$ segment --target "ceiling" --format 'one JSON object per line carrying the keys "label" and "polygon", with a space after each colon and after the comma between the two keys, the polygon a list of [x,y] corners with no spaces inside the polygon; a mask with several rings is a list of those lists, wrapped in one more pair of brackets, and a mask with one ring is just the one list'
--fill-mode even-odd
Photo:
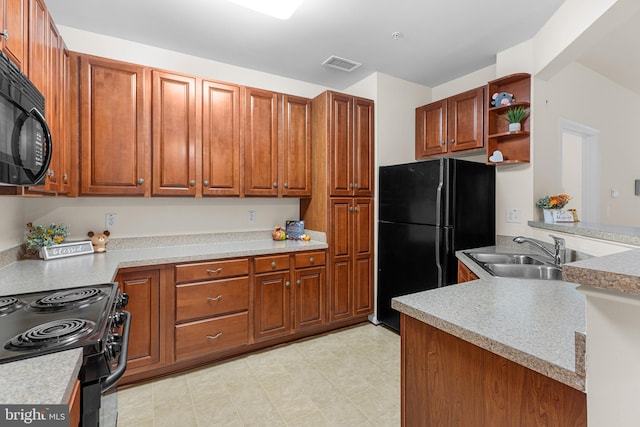
{"label": "ceiling", "polygon": [[[285,21],[259,14],[223,0],[109,0],[46,0],[55,23],[61,25],[107,35],[338,89],[344,89],[374,72],[379,72],[405,80],[432,87],[495,63],[496,53],[531,38],[565,0],[448,0],[306,0],[290,19]],[[321,65],[331,54],[363,64],[352,72],[331,69]],[[400,38],[391,37],[393,32],[400,32]]]}

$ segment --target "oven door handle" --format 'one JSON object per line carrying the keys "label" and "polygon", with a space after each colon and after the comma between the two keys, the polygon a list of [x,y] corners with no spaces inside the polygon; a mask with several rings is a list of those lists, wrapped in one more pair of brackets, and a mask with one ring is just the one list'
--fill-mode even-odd
{"label": "oven door handle", "polygon": [[102,392],[106,391],[116,384],[119,379],[124,375],[127,366],[128,348],[129,338],[131,323],[131,313],[123,309],[122,313],[126,318],[124,326],[121,344],[121,351],[119,355],[118,364],[111,374],[102,381]]}

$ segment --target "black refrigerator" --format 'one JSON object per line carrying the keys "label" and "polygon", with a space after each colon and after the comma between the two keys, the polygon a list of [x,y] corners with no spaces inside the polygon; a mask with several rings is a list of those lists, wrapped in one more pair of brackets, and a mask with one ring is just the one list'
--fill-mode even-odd
{"label": "black refrigerator", "polygon": [[495,245],[495,167],[481,163],[447,158],[381,167],[379,173],[378,271],[376,319],[394,330],[399,330],[399,313],[391,308],[391,298],[398,296],[449,285],[457,282],[457,261],[454,253],[458,250]]}

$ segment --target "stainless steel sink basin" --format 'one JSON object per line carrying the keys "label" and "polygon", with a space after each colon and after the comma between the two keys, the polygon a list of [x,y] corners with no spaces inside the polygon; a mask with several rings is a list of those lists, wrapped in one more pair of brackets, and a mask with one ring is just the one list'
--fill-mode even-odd
{"label": "stainless steel sink basin", "polygon": [[511,253],[495,253],[465,252],[465,254],[471,258],[486,271],[492,275],[498,277],[522,278],[533,279],[562,280],[562,268],[549,262],[545,262],[544,259],[534,255]]}
{"label": "stainless steel sink basin", "polygon": [[542,265],[542,262],[528,255],[518,254],[489,253],[468,253],[468,255],[480,263],[507,264],[525,264]]}
{"label": "stainless steel sink basin", "polygon": [[551,265],[512,264],[487,263],[483,265],[489,272],[496,276],[503,277],[536,279],[557,280],[562,280],[562,269],[559,267]]}

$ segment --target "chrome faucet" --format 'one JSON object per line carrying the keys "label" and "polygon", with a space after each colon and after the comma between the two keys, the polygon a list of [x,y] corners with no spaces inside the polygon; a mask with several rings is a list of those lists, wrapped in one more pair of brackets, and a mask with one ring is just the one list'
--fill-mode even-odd
{"label": "chrome faucet", "polygon": [[522,236],[518,236],[513,239],[514,242],[521,244],[527,242],[533,245],[539,249],[543,251],[543,253],[553,259],[554,264],[558,266],[565,262],[565,239],[552,235],[548,235],[554,239],[554,252],[552,252],[544,246],[543,242],[539,241],[535,239],[529,238]]}

